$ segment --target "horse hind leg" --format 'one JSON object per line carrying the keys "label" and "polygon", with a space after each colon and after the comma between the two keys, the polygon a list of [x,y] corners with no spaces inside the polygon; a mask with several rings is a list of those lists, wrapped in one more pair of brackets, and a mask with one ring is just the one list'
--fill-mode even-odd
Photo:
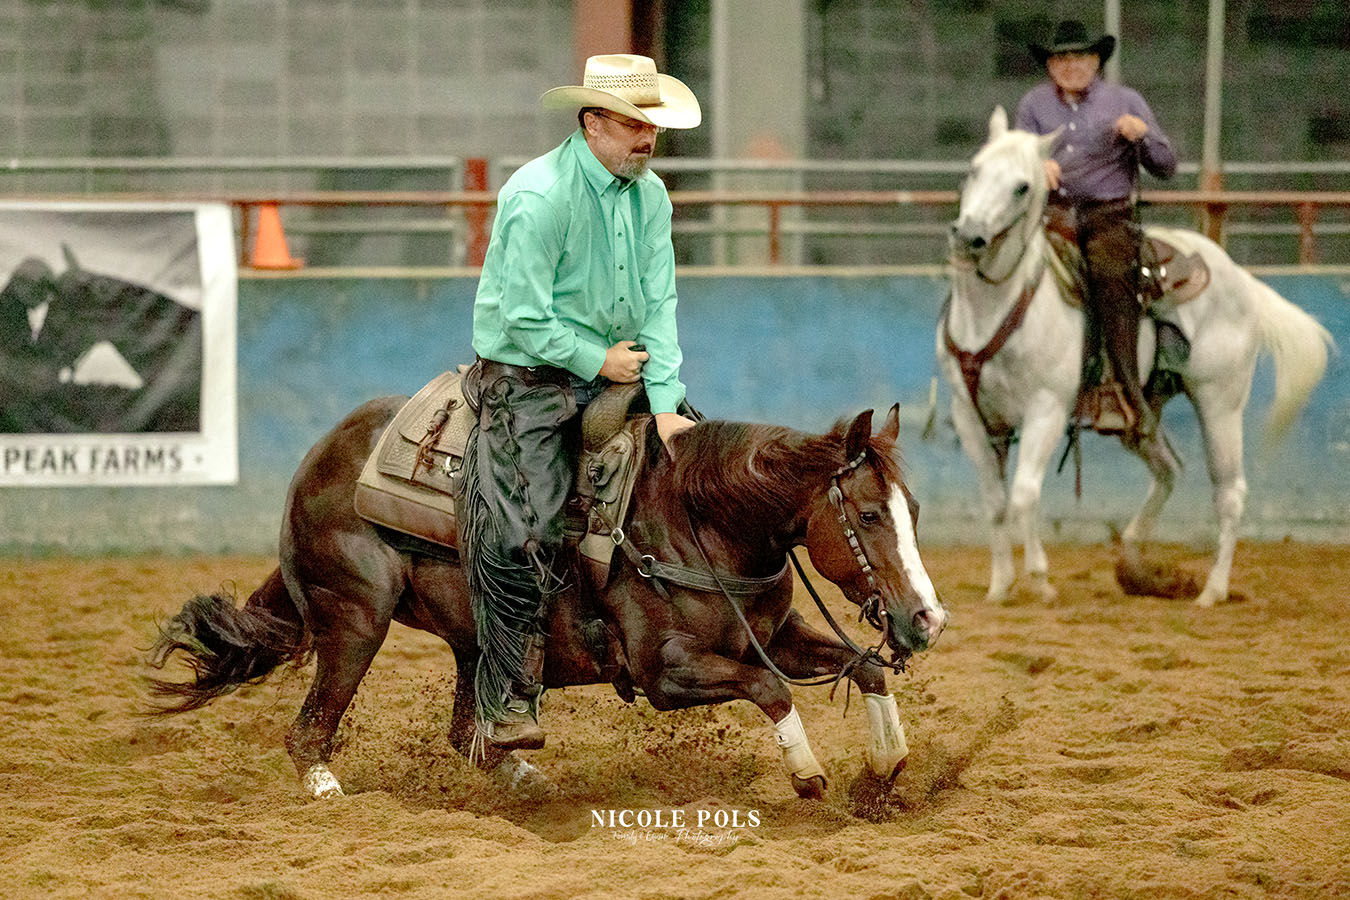
{"label": "horse hind leg", "polygon": [[[390,617],[377,615],[373,617],[348,616],[328,621],[316,641],[316,672],[308,694],[286,737],[286,747],[308,793],[317,800],[344,796],[341,784],[328,767],[333,751],[333,740],[340,722],[387,634]],[[325,589],[310,589],[309,608],[343,609],[341,601]]]}
{"label": "horse hind leg", "polygon": [[1173,491],[1176,471],[1172,455],[1160,438],[1155,438],[1135,451],[1144,461],[1150,471],[1151,482],[1144,502],[1121,534],[1121,539],[1128,552],[1137,552],[1138,546],[1150,540],[1162,509]]}

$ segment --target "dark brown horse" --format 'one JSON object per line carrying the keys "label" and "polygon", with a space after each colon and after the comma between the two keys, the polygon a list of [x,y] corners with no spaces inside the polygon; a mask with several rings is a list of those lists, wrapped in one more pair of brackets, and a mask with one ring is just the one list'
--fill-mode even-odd
{"label": "dark brown horse", "polygon": [[[675,437],[669,454],[653,440],[625,530],[631,544],[651,559],[637,565],[620,553],[615,573],[597,597],[575,591],[551,613],[545,687],[611,682],[631,701],[635,686],[656,709],[667,710],[741,699],[753,701],[770,719],[793,785],[802,796],[818,796],[826,787],[784,680],[846,674],[863,692],[870,733],[864,779],[887,791],[907,752],[895,702],[886,690],[882,660],[810,628],[792,607],[793,580],[786,564],[791,547],[804,544],[817,571],[836,585],[883,631],[893,666],[934,643],[948,619],[916,550],[917,505],[902,480],[897,454],[898,409],[892,408],[881,431],[873,436],[870,410],[820,436],[772,426],[705,421]],[[315,679],[285,742],[310,795],[341,796],[341,785],[328,768],[336,729],[393,620],[439,635],[454,651],[458,673],[449,742],[467,755],[475,730],[473,677],[479,653],[465,576],[454,560],[395,547],[353,511],[354,486],[364,461],[405,398],[383,398],[359,407],[309,451],[289,487],[281,533],[279,566],[239,609],[228,595],[196,597],[165,625],[150,657],[157,667],[179,650],[196,676],[189,682],[153,682],[167,713],[196,708],[241,684],[259,681],[281,664],[317,656]],[[479,762],[517,779],[534,771],[527,762],[498,752]],[[608,638],[609,651],[596,651],[595,621]],[[675,575],[649,577],[639,567]]]}

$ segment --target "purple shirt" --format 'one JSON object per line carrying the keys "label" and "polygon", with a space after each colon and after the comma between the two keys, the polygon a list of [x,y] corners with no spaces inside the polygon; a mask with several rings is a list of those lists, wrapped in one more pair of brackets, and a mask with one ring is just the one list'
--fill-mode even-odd
{"label": "purple shirt", "polygon": [[1169,178],[1177,168],[1177,156],[1169,140],[1158,125],[1150,108],[1140,95],[1132,89],[1096,78],[1078,103],[1066,102],[1052,82],[1044,82],[1027,92],[1018,105],[1015,128],[1043,135],[1062,127],[1063,131],[1052,155],[1062,168],[1060,188],[1054,194],[1068,202],[1116,200],[1128,197],[1131,193],[1133,170],[1131,143],[1116,131],[1115,123],[1122,114],[1132,114],[1143,120],[1148,128],[1147,134],[1137,143],[1139,163],[1150,173],[1161,178]]}

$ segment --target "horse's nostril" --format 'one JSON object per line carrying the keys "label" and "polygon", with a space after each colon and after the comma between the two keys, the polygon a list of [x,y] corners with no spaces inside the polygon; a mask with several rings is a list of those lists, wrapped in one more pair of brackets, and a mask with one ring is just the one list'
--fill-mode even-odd
{"label": "horse's nostril", "polygon": [[941,628],[943,624],[939,615],[929,610],[924,609],[915,613],[912,620],[913,627],[918,632],[925,635],[932,635],[937,633]]}
{"label": "horse's nostril", "polygon": [[986,244],[985,238],[977,236],[970,241],[970,247],[977,250],[983,248]]}

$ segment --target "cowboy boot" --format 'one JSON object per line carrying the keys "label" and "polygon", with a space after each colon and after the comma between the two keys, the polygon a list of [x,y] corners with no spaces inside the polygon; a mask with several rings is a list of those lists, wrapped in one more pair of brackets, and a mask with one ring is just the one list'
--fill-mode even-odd
{"label": "cowboy boot", "polygon": [[525,749],[541,749],[545,744],[545,734],[538,722],[538,709],[543,690],[541,682],[544,659],[546,635],[534,632],[526,640],[520,674],[508,690],[504,701],[505,713],[495,721],[486,724],[483,737],[499,748],[508,750]]}

